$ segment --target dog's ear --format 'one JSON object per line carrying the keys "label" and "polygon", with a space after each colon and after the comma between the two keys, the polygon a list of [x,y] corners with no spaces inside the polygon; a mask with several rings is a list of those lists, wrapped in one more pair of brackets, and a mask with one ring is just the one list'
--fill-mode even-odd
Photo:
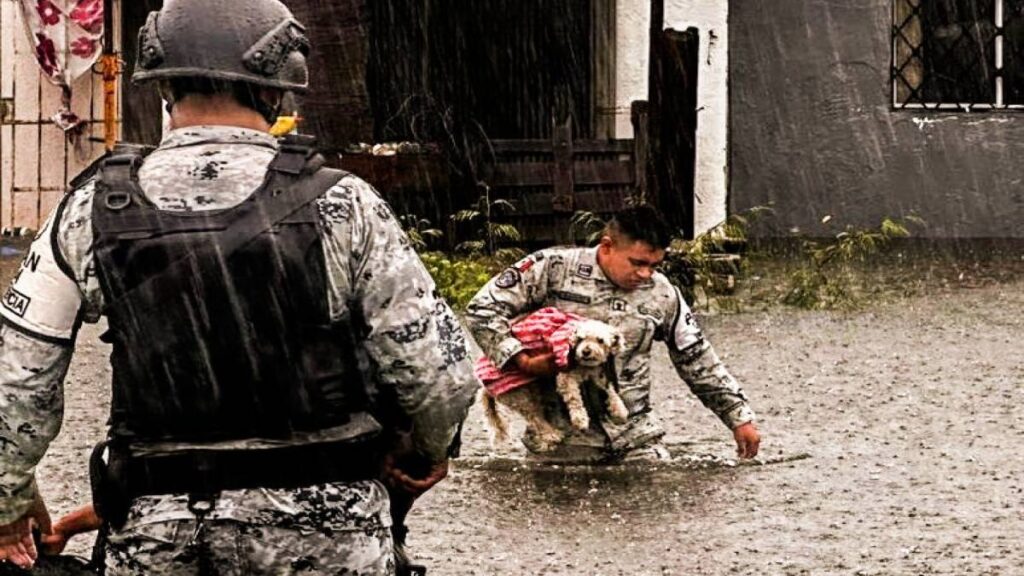
{"label": "dog's ear", "polygon": [[613,333],[611,349],[614,354],[619,354],[625,352],[626,348],[625,341],[624,337],[620,331],[616,329]]}
{"label": "dog's ear", "polygon": [[570,333],[569,340],[570,347],[574,349],[581,339],[581,336],[578,324]]}

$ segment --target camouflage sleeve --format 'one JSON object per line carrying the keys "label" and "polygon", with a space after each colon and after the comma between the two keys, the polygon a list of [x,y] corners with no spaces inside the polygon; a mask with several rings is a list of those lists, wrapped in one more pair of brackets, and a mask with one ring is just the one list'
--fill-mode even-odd
{"label": "camouflage sleeve", "polygon": [[63,380],[69,365],[82,302],[81,295],[60,249],[56,231],[63,223],[62,215],[67,204],[66,199],[50,217],[33,243],[13,282],[4,295],[0,315],[3,325],[0,329],[0,525],[18,519],[30,505],[35,494],[34,472],[37,464],[60,429],[63,413]]}
{"label": "camouflage sleeve", "polygon": [[60,429],[63,416],[63,380],[70,363],[72,347],[39,340],[5,325],[0,330],[0,525],[14,521],[27,510],[35,495],[34,471],[37,464]]}
{"label": "camouflage sleeve", "polygon": [[693,314],[677,289],[673,287],[675,294],[671,310],[665,316],[668,325],[663,326],[660,332],[666,338],[671,360],[677,372],[702,403],[719,417],[725,425],[732,429],[754,420],[755,416],[740,385],[723,364],[697,324]]}
{"label": "camouflage sleeve", "polygon": [[526,257],[490,280],[472,299],[468,305],[465,317],[469,330],[487,357],[499,368],[504,367],[513,357],[524,349],[522,343],[511,335],[511,323],[513,319],[540,306],[547,293],[547,268],[550,261],[545,251],[540,251]]}
{"label": "camouflage sleeve", "polygon": [[445,458],[479,386],[473,374],[463,330],[451,309],[438,295],[433,281],[385,202],[364,181],[351,177],[345,179],[318,201],[324,232],[332,310],[340,317],[349,312],[360,317],[367,330],[365,347],[377,367],[380,384],[393,387],[403,410],[412,420],[413,440],[424,454],[436,460]]}

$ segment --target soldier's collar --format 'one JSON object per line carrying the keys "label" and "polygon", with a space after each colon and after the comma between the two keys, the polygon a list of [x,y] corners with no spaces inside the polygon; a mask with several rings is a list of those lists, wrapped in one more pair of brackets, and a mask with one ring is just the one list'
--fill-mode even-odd
{"label": "soldier's collar", "polygon": [[161,141],[159,149],[177,148],[202,144],[239,144],[265,146],[276,150],[278,145],[275,137],[268,133],[255,130],[231,126],[205,125],[201,126],[191,126],[172,130],[166,133]]}
{"label": "soldier's collar", "polygon": [[[584,249],[579,258],[574,272],[576,276],[592,279],[600,283],[606,283],[620,290],[622,290],[607,278],[597,261],[597,255],[598,247]],[[653,279],[639,285],[635,290],[642,289],[648,289],[654,286]]]}

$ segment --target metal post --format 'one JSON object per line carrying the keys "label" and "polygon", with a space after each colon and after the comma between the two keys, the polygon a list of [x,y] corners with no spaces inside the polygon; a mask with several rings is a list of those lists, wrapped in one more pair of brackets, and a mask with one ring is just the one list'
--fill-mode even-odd
{"label": "metal post", "polygon": [[113,150],[117,137],[117,101],[116,92],[118,75],[121,71],[119,59],[115,49],[113,38],[113,0],[104,0],[103,8],[104,12],[104,42],[103,53],[101,57],[101,66],[104,96],[104,137],[105,147],[107,151]]}

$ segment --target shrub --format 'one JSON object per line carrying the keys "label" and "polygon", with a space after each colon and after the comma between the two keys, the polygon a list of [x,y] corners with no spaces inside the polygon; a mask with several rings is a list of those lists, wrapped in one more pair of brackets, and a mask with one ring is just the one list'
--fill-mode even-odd
{"label": "shrub", "polygon": [[477,292],[497,273],[510,263],[497,257],[482,257],[450,256],[440,252],[427,252],[419,255],[436,283],[439,293],[455,310],[462,311]]}
{"label": "shrub", "polygon": [[878,227],[865,229],[848,226],[833,237],[823,240],[804,240],[802,244],[803,264],[799,269],[790,275],[787,290],[782,299],[785,304],[808,309],[849,308],[857,304],[856,294],[849,287],[853,285],[849,268],[851,264],[869,262],[896,238],[909,237],[908,223],[923,225],[923,221],[918,218],[911,216],[903,219],[884,218]]}
{"label": "shrub", "polygon": [[[766,206],[758,206],[741,213],[729,215],[725,221],[692,240],[674,239],[667,251],[661,270],[679,288],[687,301],[694,305],[699,304],[701,294],[707,301],[712,294],[719,295],[731,293],[735,287],[735,280],[742,272],[743,261],[722,260],[719,255],[745,252],[748,232],[752,224],[761,218],[773,214],[773,208]],[[720,299],[719,304],[730,306],[730,302]],[[733,284],[723,280],[730,277]],[[705,300],[704,305],[711,304]]]}

